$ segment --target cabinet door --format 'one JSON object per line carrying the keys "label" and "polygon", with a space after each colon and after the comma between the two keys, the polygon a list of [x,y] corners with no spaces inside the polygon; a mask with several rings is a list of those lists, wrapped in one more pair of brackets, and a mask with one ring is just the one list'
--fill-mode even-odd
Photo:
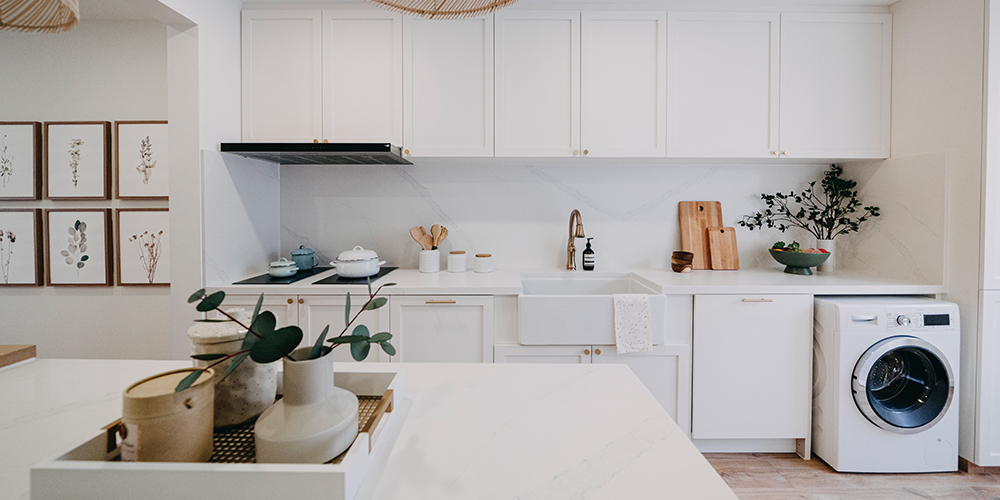
{"label": "cabinet door", "polygon": [[495,345],[493,351],[494,363],[551,363],[574,364],[591,364],[591,346],[532,346],[510,345]]}
{"label": "cabinet door", "polygon": [[242,137],[244,142],[310,142],[322,137],[322,36],[321,11],[243,10],[242,15]]}
{"label": "cabinet door", "polygon": [[[339,335],[344,328],[345,316],[346,296],[298,296],[298,313],[299,325],[304,333],[303,345],[312,345],[326,326],[330,325],[329,339]],[[390,303],[376,310],[364,311],[352,325],[349,335],[357,325],[362,324],[368,328],[370,334],[389,331],[389,315]],[[391,358],[377,345],[372,345],[370,353],[364,362],[387,362]],[[350,317],[353,319],[361,309],[367,299],[367,295],[363,293],[351,297]],[[349,345],[335,348],[333,354],[335,361],[355,363],[351,355]],[[399,345],[395,342],[390,341],[394,347]]]}
{"label": "cabinet door", "polygon": [[326,10],[323,14],[323,136],[332,142],[377,143],[390,143],[398,146],[402,145],[402,16],[379,10]]}
{"label": "cabinet door", "polygon": [[394,343],[398,350],[397,359],[403,362],[445,362],[492,363],[493,329],[493,297],[471,296],[444,297],[440,296],[394,296],[391,301],[390,325]]}
{"label": "cabinet door", "polygon": [[405,154],[412,156],[494,156],[494,98],[493,87],[494,53],[493,16],[456,20],[434,20],[405,17],[403,23],[404,52],[403,59],[403,129]]}
{"label": "cabinet door", "polygon": [[757,438],[806,438],[810,432],[811,397],[812,299],[811,295],[777,295],[757,296],[735,295],[696,295],[694,305],[692,437],[703,439]]}
{"label": "cabinet door", "polygon": [[593,346],[592,362],[596,364],[627,364],[645,386],[667,412],[686,433],[690,431],[691,366],[690,347],[686,345],[667,345],[653,346],[653,351],[622,354],[618,354],[616,347],[612,346]]}
{"label": "cabinet door", "polygon": [[659,12],[611,12],[593,11],[582,13],[581,138],[582,151],[589,157],[664,157],[666,153],[666,127],[667,27],[666,14]]}
{"label": "cabinet door", "polygon": [[798,158],[884,158],[889,156],[891,63],[891,14],[781,14],[780,148],[783,156]]}
{"label": "cabinet door", "polygon": [[[976,398],[979,404],[977,419],[980,422],[976,439],[976,456],[970,457],[979,466],[1000,466],[1000,401],[1000,385],[998,375],[1000,371],[1000,312],[1000,291],[980,291],[981,303],[980,308],[982,317],[979,334],[979,372],[975,373],[975,368],[962,368],[973,371],[972,375],[964,380],[979,380],[980,384]],[[976,384],[969,384],[962,387],[962,398],[969,394],[974,394],[973,390],[966,389]]]}
{"label": "cabinet door", "polygon": [[[298,324],[296,295],[264,295],[261,311],[270,311],[275,315],[277,328]],[[222,306],[224,310],[237,307],[245,309],[247,318],[251,317],[260,295],[235,295],[227,294]],[[211,317],[222,317],[222,314],[214,313]]]}
{"label": "cabinet door", "polygon": [[669,17],[667,56],[668,157],[771,157],[778,155],[779,14],[763,13],[716,13],[670,12]]}
{"label": "cabinet door", "polygon": [[580,93],[580,12],[501,11],[496,14],[496,156],[579,156]]}

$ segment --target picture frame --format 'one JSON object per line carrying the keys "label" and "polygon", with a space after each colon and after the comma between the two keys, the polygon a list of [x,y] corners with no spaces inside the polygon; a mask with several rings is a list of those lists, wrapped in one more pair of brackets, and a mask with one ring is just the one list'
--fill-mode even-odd
{"label": "picture frame", "polygon": [[42,261],[42,230],[40,209],[0,209],[0,287],[33,286],[41,286],[43,270]]}
{"label": "picture frame", "polygon": [[44,232],[45,284],[49,286],[111,286],[111,209],[49,209],[44,211],[45,225]]}
{"label": "picture frame", "polygon": [[106,200],[110,198],[111,123],[106,121],[76,121],[72,122],[44,122],[43,168],[43,185],[45,198],[56,200]]}
{"label": "picture frame", "polygon": [[168,121],[115,121],[115,197],[119,199],[138,200],[167,200],[169,196]]}
{"label": "picture frame", "polygon": [[169,209],[165,208],[131,208],[115,210],[115,242],[116,284],[124,286],[170,286],[170,253]]}
{"label": "picture frame", "polygon": [[0,122],[0,200],[37,200],[41,197],[42,177],[41,171],[42,161],[42,122]]}

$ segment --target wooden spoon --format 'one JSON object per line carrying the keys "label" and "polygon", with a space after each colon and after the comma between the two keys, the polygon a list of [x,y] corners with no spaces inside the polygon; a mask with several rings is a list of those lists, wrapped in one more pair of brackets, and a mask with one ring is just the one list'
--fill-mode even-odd
{"label": "wooden spoon", "polygon": [[422,248],[425,250],[433,250],[432,239],[432,235],[424,234],[421,238]]}
{"label": "wooden spoon", "polygon": [[442,226],[441,231],[440,237],[438,241],[438,245],[440,245],[447,237],[449,233],[447,228]]}
{"label": "wooden spoon", "polygon": [[411,237],[419,244],[423,247],[422,238],[423,234],[424,234],[419,226],[415,226],[409,230]]}
{"label": "wooden spoon", "polygon": [[437,224],[433,224],[431,228],[432,242],[432,249],[436,249],[440,240],[441,230],[441,226]]}

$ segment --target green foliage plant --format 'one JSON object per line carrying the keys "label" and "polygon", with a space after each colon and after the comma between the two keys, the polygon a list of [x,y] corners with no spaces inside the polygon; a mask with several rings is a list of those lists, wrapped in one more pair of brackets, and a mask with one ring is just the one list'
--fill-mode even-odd
{"label": "green foliage plant", "polygon": [[[231,358],[231,363],[219,382],[226,379],[248,356],[252,361],[262,364],[270,363],[288,356],[301,342],[304,334],[299,327],[293,325],[276,329],[276,317],[269,311],[260,312],[263,301],[263,294],[258,298],[249,327],[221,309],[226,294],[221,290],[208,295],[204,288],[189,296],[188,303],[197,303],[195,310],[206,313],[214,310],[247,330],[239,351],[234,353],[214,353],[191,355],[194,359],[214,362],[204,368],[197,369],[180,381],[175,388],[175,392],[183,391],[192,385],[207,368],[211,368]],[[352,318],[350,312],[350,294],[348,293],[345,308],[345,326],[340,335],[327,340],[330,326],[326,326],[314,344],[307,359],[316,359],[345,344],[349,344],[353,358],[357,361],[363,361],[369,354],[371,344],[377,344],[390,356],[395,355],[396,351],[389,341],[393,336],[386,331],[371,335],[366,325],[356,325],[350,335],[346,334],[362,312],[386,306],[387,298],[376,297],[383,287],[394,286],[396,283],[386,283],[373,292],[369,278],[368,283],[368,300]],[[198,322],[225,322],[225,319],[199,319]]]}
{"label": "green foliage plant", "polygon": [[[841,178],[842,167],[833,164],[825,173],[821,183],[822,191],[818,193],[814,190],[816,181],[810,182],[808,187],[800,193],[791,192],[787,193],[762,194],[761,198],[766,204],[765,210],[744,216],[737,224],[750,230],[766,227],[778,229],[783,232],[787,229],[797,227],[807,231],[818,239],[830,240],[839,235],[859,231],[860,224],[872,218],[880,216],[878,206],[863,206],[857,196],[856,181]],[[798,207],[788,206],[793,201]]]}

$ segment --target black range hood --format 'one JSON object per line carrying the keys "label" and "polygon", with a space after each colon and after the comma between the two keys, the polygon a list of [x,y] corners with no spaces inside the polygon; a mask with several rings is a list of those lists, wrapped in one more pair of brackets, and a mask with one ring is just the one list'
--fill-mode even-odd
{"label": "black range hood", "polygon": [[413,164],[401,156],[401,149],[386,143],[221,143],[221,152],[248,158],[261,160],[282,165],[408,165]]}

